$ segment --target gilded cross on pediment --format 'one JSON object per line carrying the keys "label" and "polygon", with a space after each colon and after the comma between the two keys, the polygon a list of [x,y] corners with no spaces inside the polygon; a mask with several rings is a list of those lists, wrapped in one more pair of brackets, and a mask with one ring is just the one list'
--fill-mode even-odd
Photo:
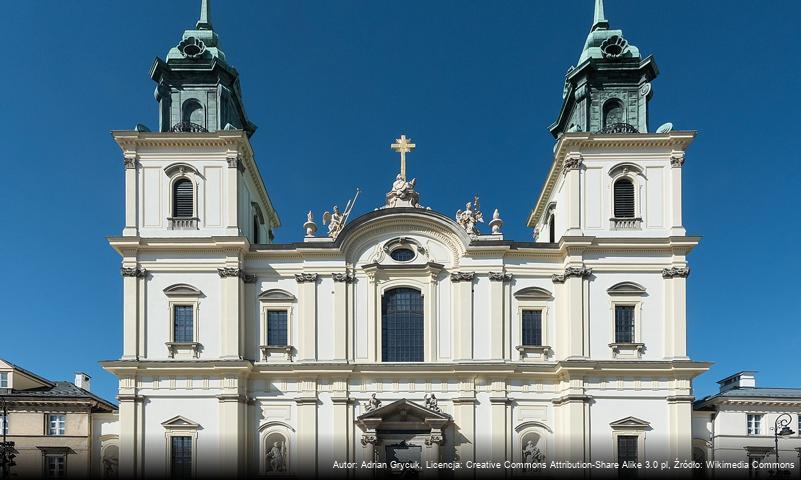
{"label": "gilded cross on pediment", "polygon": [[405,135],[401,135],[400,138],[395,140],[396,143],[391,144],[391,149],[401,154],[401,168],[400,173],[401,177],[405,182],[406,178],[406,154],[412,151],[416,146],[414,143],[411,143],[411,139],[406,137]]}

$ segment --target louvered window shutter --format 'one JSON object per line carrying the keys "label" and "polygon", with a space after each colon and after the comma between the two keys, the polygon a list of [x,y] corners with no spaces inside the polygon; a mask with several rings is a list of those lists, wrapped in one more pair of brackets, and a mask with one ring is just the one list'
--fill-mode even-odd
{"label": "louvered window shutter", "polygon": [[634,193],[634,185],[629,179],[621,179],[614,184],[614,216],[617,218],[635,218]]}
{"label": "louvered window shutter", "polygon": [[173,217],[193,217],[193,187],[191,181],[187,179],[182,179],[177,181],[174,185],[173,212]]}

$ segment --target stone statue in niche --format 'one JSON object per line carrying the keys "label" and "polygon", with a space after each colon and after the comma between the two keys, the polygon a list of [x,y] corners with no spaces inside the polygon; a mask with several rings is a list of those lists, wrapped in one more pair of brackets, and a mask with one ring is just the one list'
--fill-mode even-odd
{"label": "stone statue in niche", "polygon": [[378,399],[376,397],[376,393],[372,393],[370,398],[364,405],[365,411],[370,412],[375,410],[381,407],[381,403],[383,403]]}
{"label": "stone statue in niche", "polygon": [[[544,454],[537,448],[532,440],[528,440],[526,444],[523,449],[523,463],[540,463],[544,461]],[[525,470],[532,471],[536,471],[541,470],[538,468],[533,468],[529,469],[524,467]]]}
{"label": "stone statue in niche", "polygon": [[458,210],[455,217],[457,222],[468,234],[475,235],[479,234],[477,223],[484,223],[483,214],[480,209],[479,198],[478,196],[474,196],[473,202],[468,202],[464,211]]}
{"label": "stone statue in niche", "polygon": [[268,472],[282,472],[286,471],[286,442],[276,441],[267,453],[268,465]]}

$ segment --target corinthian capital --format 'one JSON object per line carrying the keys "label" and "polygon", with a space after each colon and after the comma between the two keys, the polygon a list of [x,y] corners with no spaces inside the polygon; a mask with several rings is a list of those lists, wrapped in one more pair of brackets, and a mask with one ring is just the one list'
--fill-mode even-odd
{"label": "corinthian capital", "polygon": [[568,278],[573,277],[588,278],[592,273],[592,269],[584,267],[567,267],[563,274],[554,274],[552,277],[552,281],[556,283],[564,283]]}
{"label": "corinthian capital", "polygon": [[121,267],[121,275],[124,277],[130,277],[141,278],[145,277],[147,272],[144,268],[138,267]]}
{"label": "corinthian capital", "polygon": [[667,279],[676,278],[687,278],[690,273],[690,267],[676,267],[672,267],[666,268],[662,270],[662,274],[663,278]]}
{"label": "corinthian capital", "polygon": [[318,274],[316,273],[302,273],[298,274],[295,274],[295,278],[297,283],[316,282],[318,278]]}

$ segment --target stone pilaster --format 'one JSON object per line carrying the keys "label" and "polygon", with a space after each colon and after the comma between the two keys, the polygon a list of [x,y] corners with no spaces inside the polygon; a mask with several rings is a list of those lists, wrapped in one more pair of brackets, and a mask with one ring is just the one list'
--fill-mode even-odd
{"label": "stone pilaster", "polygon": [[297,351],[299,361],[315,361],[317,358],[316,338],[317,332],[317,288],[318,274],[314,273],[296,274],[296,280],[299,285],[299,304],[300,314],[299,343]]}
{"label": "stone pilaster", "polygon": [[226,170],[227,188],[227,215],[226,227],[230,235],[237,236],[245,234],[239,231],[238,218],[238,208],[240,203],[239,198],[239,165],[241,161],[237,152],[230,152],[227,157],[228,167]]}
{"label": "stone pilaster", "polygon": [[558,327],[557,338],[562,338],[559,342],[561,352],[557,352],[560,358],[579,357],[589,356],[589,328],[588,324],[589,292],[587,281],[592,275],[592,269],[581,266],[568,266],[562,274],[553,275],[552,279],[555,284],[561,284],[561,297],[560,308],[564,313],[557,322]]}
{"label": "stone pilaster", "polygon": [[123,236],[138,236],[138,205],[137,200],[138,196],[137,155],[132,152],[126,152],[124,157],[125,175],[125,225],[123,231]]}
{"label": "stone pilaster", "polygon": [[231,393],[224,393],[218,396],[219,408],[219,423],[220,427],[219,442],[220,449],[219,462],[220,460],[219,471],[221,475],[230,476],[234,473],[236,478],[245,478],[247,462],[246,445],[245,441],[247,437],[247,399],[243,393],[232,393],[243,390],[239,385],[242,380],[234,378],[225,378],[224,383],[233,382],[236,386],[224,390]]}
{"label": "stone pilaster", "polygon": [[121,274],[123,278],[123,294],[124,298],[123,307],[123,351],[122,360],[133,360],[137,359],[142,355],[143,331],[144,326],[141,318],[143,299],[141,298],[145,283],[147,274],[146,270],[138,266],[134,263],[129,266],[124,265],[121,269]]}
{"label": "stone pilaster", "polygon": [[512,275],[507,273],[499,273],[489,272],[490,288],[490,307],[491,311],[490,320],[491,327],[490,338],[490,352],[492,360],[501,360],[508,357],[509,354],[504,347],[508,344],[508,339],[510,332],[507,322],[507,310],[509,310],[509,299],[506,294],[506,286],[512,279]]}
{"label": "stone pilaster", "polygon": [[237,259],[237,264],[218,268],[218,273],[221,279],[223,296],[223,313],[220,323],[220,336],[221,340],[220,351],[220,358],[227,359],[241,359],[243,353],[240,347],[244,336],[242,335],[244,322],[244,316],[242,310],[244,292],[241,278],[244,274],[239,267]]}
{"label": "stone pilaster", "polygon": [[686,280],[690,272],[689,268],[685,266],[665,268],[662,273],[665,283],[665,352],[664,357],[669,358],[678,358],[683,359],[687,358],[686,343],[687,345],[686,330],[687,325],[686,318]]}
{"label": "stone pilaster", "polygon": [[670,204],[671,218],[671,236],[683,236],[687,233],[683,226],[682,209],[682,172],[685,159],[685,152],[681,151],[674,151],[671,155],[671,167],[670,171],[671,179]]}
{"label": "stone pilaster", "polygon": [[317,383],[315,379],[300,379],[301,391],[299,396],[295,399],[298,417],[297,439],[298,455],[297,460],[298,472],[299,476],[316,476],[318,472],[318,412]]}
{"label": "stone pilaster", "polygon": [[348,336],[350,332],[348,325],[349,296],[350,284],[354,282],[354,277],[352,273],[332,274],[334,284],[334,360],[339,361],[345,361],[348,357],[349,353],[347,348],[348,344]]}
{"label": "stone pilaster", "polygon": [[456,346],[455,359],[460,360],[473,359],[473,283],[475,274],[472,272],[457,272],[451,274],[451,280],[453,284],[454,310],[454,345]]}
{"label": "stone pilaster", "polygon": [[667,398],[668,408],[669,441],[670,449],[670,459],[690,460],[692,457],[692,403],[695,398],[691,395],[678,395]]}
{"label": "stone pilaster", "polygon": [[566,193],[567,204],[566,227],[565,236],[577,236],[582,235],[581,224],[581,209],[582,195],[580,182],[581,178],[581,170],[583,162],[583,156],[577,152],[571,152],[566,155],[563,166],[563,170],[566,180]]}

